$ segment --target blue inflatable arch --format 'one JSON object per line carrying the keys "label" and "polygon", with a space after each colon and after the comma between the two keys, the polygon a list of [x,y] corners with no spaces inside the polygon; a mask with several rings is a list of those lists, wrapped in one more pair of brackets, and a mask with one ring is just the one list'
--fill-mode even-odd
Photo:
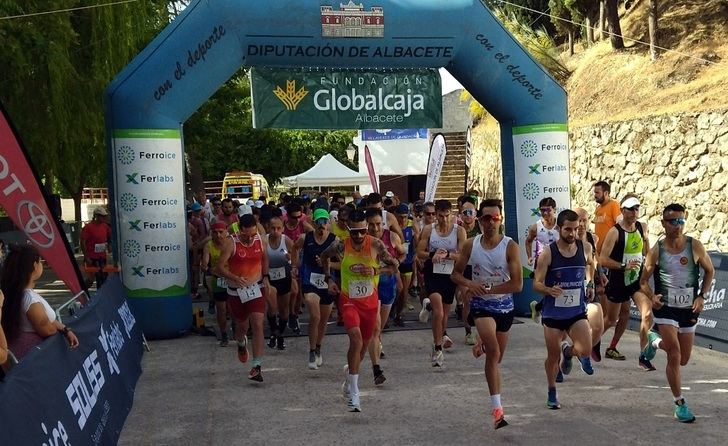
{"label": "blue inflatable arch", "polygon": [[[514,164],[514,127],[550,124],[567,125],[567,101],[565,91],[532,59],[480,0],[346,0],[199,0],[193,2],[116,77],[106,90],[106,123],[110,165],[112,205],[115,218],[116,248],[122,269],[122,280],[138,319],[148,337],[173,337],[185,332],[190,326],[191,305],[187,268],[186,224],[184,205],[184,163],[182,124],[242,66],[397,68],[445,68],[500,122],[506,210],[506,232],[517,240],[522,233],[518,225],[516,182],[518,177]],[[322,20],[325,11],[340,11],[354,8],[379,18],[380,25],[365,32],[369,37],[329,37]],[[568,192],[568,167],[561,186]]]}

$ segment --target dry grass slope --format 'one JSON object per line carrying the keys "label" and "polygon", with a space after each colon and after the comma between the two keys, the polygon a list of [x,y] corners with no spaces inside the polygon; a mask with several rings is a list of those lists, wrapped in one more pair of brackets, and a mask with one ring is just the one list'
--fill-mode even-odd
{"label": "dry grass slope", "polygon": [[[577,126],[601,122],[625,120],[642,116],[725,109],[728,105],[728,0],[660,0],[659,19],[658,23],[660,46],[679,52],[661,52],[657,62],[650,61],[649,46],[625,40],[626,50],[613,52],[608,41],[602,41],[589,48],[580,48],[575,56],[566,60],[573,73],[566,86],[569,95],[570,123]],[[637,0],[629,11],[621,11],[623,35],[648,43],[647,0]],[[714,63],[703,62],[694,58],[708,59]]]}

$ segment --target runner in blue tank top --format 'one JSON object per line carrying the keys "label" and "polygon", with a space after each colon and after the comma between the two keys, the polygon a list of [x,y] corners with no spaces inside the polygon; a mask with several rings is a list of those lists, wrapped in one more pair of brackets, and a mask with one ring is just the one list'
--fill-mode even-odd
{"label": "runner in blue tank top", "polygon": [[[592,344],[590,329],[586,313],[587,298],[591,299],[593,294],[593,286],[589,286],[592,280],[592,262],[591,246],[577,239],[578,221],[578,214],[571,210],[564,210],[557,216],[557,226],[559,230],[559,240],[551,244],[540,254],[534,276],[534,291],[545,296],[542,317],[547,353],[545,368],[548,384],[547,408],[560,409],[556,391],[556,375],[559,368],[559,355],[563,355],[561,370],[564,375],[568,375],[571,370],[572,355],[581,358],[590,356]],[[561,340],[564,333],[568,334],[574,345]]]}

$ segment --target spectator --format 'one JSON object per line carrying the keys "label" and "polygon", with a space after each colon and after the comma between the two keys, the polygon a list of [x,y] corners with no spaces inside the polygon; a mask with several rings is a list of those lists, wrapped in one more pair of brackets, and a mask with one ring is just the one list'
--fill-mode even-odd
{"label": "spectator", "polygon": [[8,346],[19,360],[45,339],[58,333],[63,333],[72,349],[78,347],[79,341],[75,334],[67,327],[57,320],[54,312],[46,300],[36,293],[33,288],[43,272],[43,267],[40,256],[36,248],[31,245],[18,245],[12,247],[3,267],[0,277],[0,286],[5,297],[2,314],[2,327],[7,337]]}
{"label": "spectator", "polygon": [[107,252],[110,252],[111,230],[107,220],[108,214],[107,210],[103,207],[97,207],[93,212],[93,220],[83,227],[80,237],[80,243],[84,258],[84,264],[88,272],[86,280],[86,285],[91,286],[95,279],[97,288],[101,288],[108,275],[104,270],[107,262]]}

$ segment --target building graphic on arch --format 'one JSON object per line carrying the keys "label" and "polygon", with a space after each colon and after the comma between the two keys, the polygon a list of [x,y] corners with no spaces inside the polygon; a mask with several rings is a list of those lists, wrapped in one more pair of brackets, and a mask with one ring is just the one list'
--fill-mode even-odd
{"label": "building graphic on arch", "polygon": [[350,0],[348,4],[340,3],[340,10],[334,10],[333,6],[325,5],[321,5],[321,14],[322,36],[326,38],[384,38],[384,14],[383,7],[379,6],[375,6],[371,7],[370,11],[365,11],[363,3],[357,4]]}

